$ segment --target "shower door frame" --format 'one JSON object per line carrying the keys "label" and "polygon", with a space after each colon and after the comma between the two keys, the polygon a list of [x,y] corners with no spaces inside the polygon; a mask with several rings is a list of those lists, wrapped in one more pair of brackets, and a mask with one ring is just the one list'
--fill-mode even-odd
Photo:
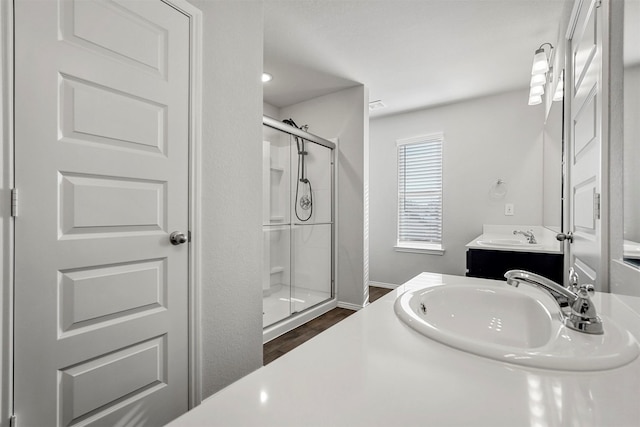
{"label": "shower door frame", "polygon": [[[320,311],[326,307],[325,312],[333,308],[337,307],[337,284],[335,278],[337,267],[336,232],[337,226],[336,206],[337,196],[336,191],[337,171],[336,164],[337,156],[335,143],[292,126],[286,124],[269,116],[263,115],[263,125],[290,135],[299,137],[305,140],[319,145],[331,150],[330,158],[331,162],[331,254],[331,294],[330,298],[301,311],[296,313],[292,313],[287,317],[263,328],[263,342],[267,342],[276,337],[318,316],[309,316],[310,313],[316,310]],[[286,323],[296,318],[300,322],[291,322],[291,327],[287,327]],[[293,224],[293,218],[290,223]]]}

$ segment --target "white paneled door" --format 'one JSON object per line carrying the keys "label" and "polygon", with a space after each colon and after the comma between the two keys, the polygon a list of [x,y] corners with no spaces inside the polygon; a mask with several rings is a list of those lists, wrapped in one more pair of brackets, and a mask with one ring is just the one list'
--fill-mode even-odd
{"label": "white paneled door", "polygon": [[602,226],[600,196],[602,192],[603,168],[602,115],[603,108],[602,94],[602,14],[599,9],[601,0],[585,0],[578,11],[575,28],[570,40],[570,57],[572,73],[570,92],[570,103],[571,119],[569,153],[569,226],[573,236],[573,241],[568,250],[569,263],[578,273],[582,282],[595,284],[598,290],[603,290],[607,277],[604,252],[606,233]]}
{"label": "white paneled door", "polygon": [[15,185],[19,193],[19,210],[15,222],[15,334],[14,409],[18,426],[127,425],[162,425],[188,410],[188,244],[171,244],[171,232],[188,233],[189,73],[189,17],[159,0],[15,0]]}

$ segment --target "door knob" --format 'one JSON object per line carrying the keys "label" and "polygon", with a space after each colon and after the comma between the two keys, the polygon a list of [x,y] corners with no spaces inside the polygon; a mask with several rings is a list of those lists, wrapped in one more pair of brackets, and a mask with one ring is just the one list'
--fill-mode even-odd
{"label": "door knob", "polygon": [[559,233],[555,236],[557,240],[563,242],[561,241],[567,240],[570,242],[568,243],[573,243],[573,233],[571,232],[567,233]]}
{"label": "door knob", "polygon": [[177,245],[184,244],[188,240],[186,235],[182,232],[179,231],[175,231],[171,233],[170,237],[170,241],[172,245]]}

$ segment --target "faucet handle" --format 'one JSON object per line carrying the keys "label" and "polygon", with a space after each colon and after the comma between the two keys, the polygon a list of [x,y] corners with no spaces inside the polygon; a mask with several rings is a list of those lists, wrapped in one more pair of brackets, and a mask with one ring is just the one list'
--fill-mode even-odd
{"label": "faucet handle", "polygon": [[595,287],[591,284],[583,284],[578,286],[577,299],[571,304],[571,311],[569,317],[565,319],[565,325],[570,328],[579,331],[591,334],[603,334],[604,332],[602,321],[597,315],[595,306],[593,302],[590,298],[595,294]]}
{"label": "faucet handle", "polygon": [[573,267],[569,270],[568,285],[567,287],[573,292],[576,293],[578,292],[579,281],[579,277],[577,273],[575,271]]}
{"label": "faucet handle", "polygon": [[595,294],[595,289],[594,285],[590,284],[583,284],[578,286],[578,291],[577,293],[579,297],[584,298],[590,298],[594,296]]}

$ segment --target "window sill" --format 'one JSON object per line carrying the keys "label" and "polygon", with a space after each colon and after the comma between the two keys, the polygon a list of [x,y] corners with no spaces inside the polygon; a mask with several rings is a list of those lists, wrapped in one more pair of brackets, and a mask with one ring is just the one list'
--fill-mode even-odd
{"label": "window sill", "polygon": [[395,251],[399,252],[418,253],[443,256],[446,250],[440,245],[422,245],[418,243],[405,243],[394,246]]}

